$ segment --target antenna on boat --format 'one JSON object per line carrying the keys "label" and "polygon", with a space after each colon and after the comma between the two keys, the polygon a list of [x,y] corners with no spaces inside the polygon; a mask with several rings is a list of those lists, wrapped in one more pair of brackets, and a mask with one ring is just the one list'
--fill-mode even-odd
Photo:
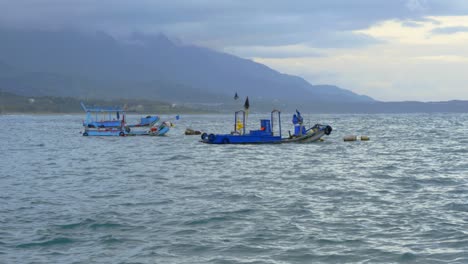
{"label": "antenna on boat", "polygon": [[87,109],[84,103],[82,102],[80,102],[82,108],[86,113],[87,111]]}

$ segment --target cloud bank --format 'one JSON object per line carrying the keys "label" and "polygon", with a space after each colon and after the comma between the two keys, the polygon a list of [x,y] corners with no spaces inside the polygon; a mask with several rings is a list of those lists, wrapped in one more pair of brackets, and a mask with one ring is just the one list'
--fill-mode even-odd
{"label": "cloud bank", "polygon": [[[122,0],[20,0],[16,1],[0,0],[0,27],[23,29],[44,29],[48,30],[69,29],[88,31],[103,31],[124,39],[133,36],[135,31],[145,35],[163,33],[179,39],[183,42],[201,45],[259,61],[287,73],[301,75],[313,83],[323,82],[340,85],[359,93],[364,93],[382,100],[416,99],[421,100],[468,98],[468,91],[461,91],[461,84],[467,81],[462,73],[458,74],[458,67],[465,67],[466,49],[463,44],[468,27],[468,1],[462,0],[313,0],[295,0],[291,1],[269,0],[236,1],[232,0],[165,1],[159,0],[142,0],[138,1]],[[443,92],[435,96],[442,88]]]}

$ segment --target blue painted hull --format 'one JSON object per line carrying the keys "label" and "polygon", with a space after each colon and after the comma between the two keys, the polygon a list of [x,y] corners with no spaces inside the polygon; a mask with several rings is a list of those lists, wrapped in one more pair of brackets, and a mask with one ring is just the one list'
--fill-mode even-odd
{"label": "blue painted hull", "polygon": [[158,132],[154,134],[156,134],[156,136],[162,136],[166,134],[170,130],[169,127],[165,127],[167,126],[160,128]]}
{"label": "blue painted hull", "polygon": [[305,133],[300,135],[294,136],[287,138],[283,138],[280,136],[273,136],[272,133],[257,130],[253,130],[248,134],[241,135],[231,134],[209,134],[204,133],[201,137],[202,138],[201,142],[211,144],[266,144],[289,143],[303,143],[314,142],[319,140],[325,135],[329,135],[333,129],[330,126],[317,124],[315,126],[307,130],[304,129]]}
{"label": "blue painted hull", "polygon": [[242,135],[220,134],[215,135],[211,134],[203,138],[202,136],[202,142],[210,144],[268,144],[281,143],[282,138],[279,136],[268,136],[262,135],[264,136],[256,135]]}
{"label": "blue painted hull", "polygon": [[126,131],[118,130],[109,130],[105,129],[107,130],[85,130],[87,131],[83,132],[83,136],[124,136],[128,135],[124,132]]}

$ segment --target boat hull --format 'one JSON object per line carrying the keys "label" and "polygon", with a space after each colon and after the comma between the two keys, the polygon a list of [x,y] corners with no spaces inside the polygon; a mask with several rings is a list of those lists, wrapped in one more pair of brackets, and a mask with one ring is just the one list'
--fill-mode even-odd
{"label": "boat hull", "polygon": [[170,128],[165,125],[161,125],[157,127],[148,128],[144,129],[140,129],[133,127],[127,131],[129,136],[164,136],[168,131],[169,133]]}
{"label": "boat hull", "polygon": [[202,136],[202,141],[200,142],[211,144],[270,144],[281,143],[281,139],[282,140],[280,136],[269,136],[247,135],[243,135],[221,134],[211,134],[207,136],[205,132]]}
{"label": "boat hull", "polygon": [[282,140],[282,143],[304,143],[315,142],[321,139],[325,134],[325,132],[323,131],[311,131],[306,134],[302,136],[293,137],[289,138],[286,138]]}
{"label": "boat hull", "polygon": [[83,136],[124,136],[128,135],[125,131],[117,129],[105,129],[101,130],[86,130],[83,132]]}
{"label": "boat hull", "polygon": [[330,134],[332,129],[330,126],[317,124],[313,127],[307,130],[304,135],[294,135],[287,138],[283,138],[280,136],[273,136],[272,133],[264,133],[260,131],[253,131],[249,134],[242,135],[230,134],[209,134],[203,133],[201,137],[201,142],[211,144],[267,144],[290,143],[306,143],[319,141],[323,136]]}
{"label": "boat hull", "polygon": [[[117,126],[113,127],[97,127],[86,125],[82,136],[162,136],[166,134],[170,129],[167,125],[163,124],[156,126],[152,126],[160,119],[156,117],[151,119],[149,124],[144,124],[122,126],[122,125]],[[143,123],[143,118],[141,122]]]}

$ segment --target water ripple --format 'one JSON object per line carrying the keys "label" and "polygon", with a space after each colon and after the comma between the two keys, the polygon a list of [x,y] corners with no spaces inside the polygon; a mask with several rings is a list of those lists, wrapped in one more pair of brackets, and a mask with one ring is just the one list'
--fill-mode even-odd
{"label": "water ripple", "polygon": [[[324,141],[311,144],[218,146],[201,144],[198,137],[183,136],[185,127],[223,133],[231,127],[232,116],[202,115],[189,115],[181,119],[167,137],[92,138],[79,136],[81,116],[0,116],[0,122],[9,128],[0,138],[5,155],[0,161],[0,200],[0,262],[13,263],[318,263],[468,263],[468,146],[468,114],[413,114],[409,115],[311,115],[319,121],[334,126],[333,134]],[[342,137],[348,134],[369,135],[370,142],[343,142]],[[253,129],[264,115],[250,114],[248,125]],[[20,138],[11,131],[26,131]]]}

